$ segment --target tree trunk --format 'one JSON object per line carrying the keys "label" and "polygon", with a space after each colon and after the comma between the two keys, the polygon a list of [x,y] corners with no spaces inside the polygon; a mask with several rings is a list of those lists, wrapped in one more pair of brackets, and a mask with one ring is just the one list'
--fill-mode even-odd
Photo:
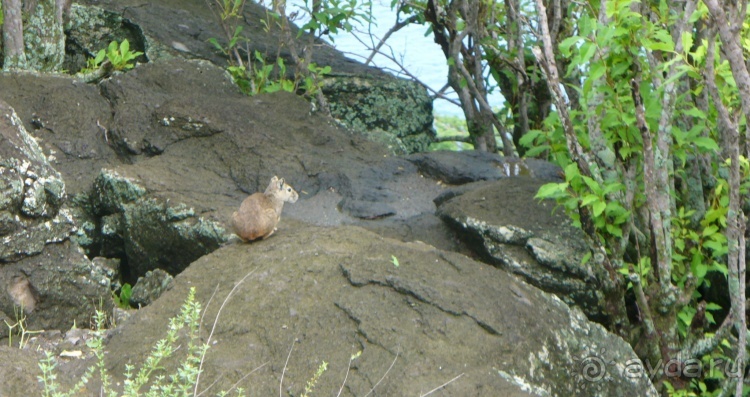
{"label": "tree trunk", "polygon": [[4,16],[3,35],[4,56],[3,63],[4,70],[19,69],[26,69],[26,60],[24,48],[21,0],[2,0],[2,4]]}
{"label": "tree trunk", "polygon": [[[4,69],[27,69],[41,71],[56,71],[61,69],[65,55],[65,38],[63,26],[70,9],[70,0],[31,0],[22,4],[21,0],[2,0],[4,13],[3,39],[4,43]],[[23,14],[27,16],[25,26],[23,20]]]}
{"label": "tree trunk", "polygon": [[65,37],[63,29],[63,13],[66,8],[65,3],[69,4],[68,0],[39,0],[30,12],[27,25],[24,30],[24,40],[27,60],[29,69],[41,71],[56,71],[61,69],[65,55]]}

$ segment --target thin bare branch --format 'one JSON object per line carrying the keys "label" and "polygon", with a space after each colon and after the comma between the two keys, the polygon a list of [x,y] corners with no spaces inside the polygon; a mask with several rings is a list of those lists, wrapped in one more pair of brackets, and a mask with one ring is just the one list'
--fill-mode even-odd
{"label": "thin bare branch", "polygon": [[[221,305],[215,317],[212,328],[207,339],[205,344],[209,346],[211,341],[220,317],[221,313],[223,309],[239,286],[251,275],[257,270],[257,267],[251,271],[246,274],[242,279],[237,282],[227,295]],[[194,390],[194,394],[197,394],[198,389],[200,380],[200,375],[202,371],[203,365],[205,360],[206,350],[204,350],[202,354],[198,370],[198,374],[195,383]]]}
{"label": "thin bare branch", "polygon": [[[406,68],[401,60],[397,59],[393,52],[392,48],[386,44],[383,45],[391,50],[391,55],[381,50],[383,48],[377,50],[377,53],[389,60],[399,67],[399,70],[395,70],[387,67],[381,67],[381,70],[387,71],[391,71],[398,75],[403,74],[432,93],[433,99],[438,98],[443,99],[457,106],[461,105],[454,99],[447,97],[444,93],[446,87],[450,87],[447,83],[441,90],[434,90]],[[354,35],[352,36],[369,50],[374,50],[367,45],[358,35]],[[349,52],[344,52],[344,54],[360,58],[365,58],[362,56]]]}
{"label": "thin bare branch", "polygon": [[381,378],[371,389],[364,397],[366,397],[370,395],[375,389],[385,378],[395,364],[399,356],[400,352],[401,351],[398,351],[391,364]]}
{"label": "thin bare branch", "polygon": [[531,48],[543,71],[547,78],[548,84],[556,104],[557,110],[563,123],[563,128],[565,133],[568,150],[573,160],[578,164],[579,168],[584,175],[591,176],[592,174],[588,163],[585,159],[583,149],[575,133],[569,113],[569,105],[567,101],[567,97],[560,87],[560,80],[556,63],[546,15],[546,8],[542,0],[536,0],[537,10],[541,32],[541,37],[543,44],[543,50],[538,47]]}
{"label": "thin bare branch", "polygon": [[[715,35],[711,34],[709,38],[707,51],[713,51],[707,57],[706,78],[709,94],[713,101],[719,117],[719,130],[721,130],[723,155],[729,159],[729,202],[727,216],[727,224],[725,233],[728,244],[727,264],[729,272],[729,291],[733,314],[735,319],[735,327],[739,335],[739,340],[735,359],[737,363],[744,363],[746,354],[746,332],[747,328],[745,309],[746,302],[744,285],[745,269],[745,243],[744,236],[746,220],[741,208],[740,186],[741,180],[739,165],[739,129],[737,124],[732,118],[724,105],[716,84],[713,52],[715,45]],[[706,3],[713,17],[724,47],[724,53],[729,61],[743,103],[750,100],[750,90],[746,99],[738,81],[748,74],[743,62],[742,71],[735,72],[739,65],[731,65],[737,61],[737,54],[732,51],[740,51],[740,59],[742,59],[741,49],[726,43],[724,39],[733,40],[738,36],[727,37],[721,33],[727,27],[720,24],[729,24],[722,10],[716,10],[716,0],[707,0]],[[744,371],[740,371],[737,380],[736,395],[742,395]]]}
{"label": "thin bare branch", "polygon": [[297,339],[296,336],[295,337],[292,341],[292,345],[290,347],[282,372],[280,379],[279,386],[279,397],[283,397],[283,381],[288,364],[295,343]]}
{"label": "thin bare branch", "polygon": [[[723,44],[722,47],[722,52],[727,58],[739,92],[743,111],[747,119],[750,120],[750,73],[747,68],[744,57],[739,34],[745,14],[741,14],[742,18],[737,22],[731,24],[724,8],[724,4],[719,4],[718,0],[705,0],[704,2],[709,10],[711,17],[714,21]],[[746,1],[742,0],[741,10],[746,8]]]}
{"label": "thin bare branch", "polygon": [[425,397],[441,389],[465,375],[466,374],[462,373],[457,376],[443,384],[430,391],[426,393],[421,395],[420,397]]}
{"label": "thin bare branch", "polygon": [[380,48],[385,44],[392,34],[398,31],[412,23],[416,22],[419,19],[417,14],[411,16],[405,20],[401,21],[397,21],[385,34],[380,40],[378,44],[371,50],[369,57],[365,60],[364,64],[368,65],[371,63],[374,56],[379,53]]}

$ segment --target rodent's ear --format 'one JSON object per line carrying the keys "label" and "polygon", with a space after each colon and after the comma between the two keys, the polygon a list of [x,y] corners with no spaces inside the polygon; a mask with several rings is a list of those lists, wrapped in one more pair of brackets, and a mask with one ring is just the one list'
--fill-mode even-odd
{"label": "rodent's ear", "polygon": [[283,187],[285,183],[284,178],[281,178],[279,181],[279,190],[283,190]]}

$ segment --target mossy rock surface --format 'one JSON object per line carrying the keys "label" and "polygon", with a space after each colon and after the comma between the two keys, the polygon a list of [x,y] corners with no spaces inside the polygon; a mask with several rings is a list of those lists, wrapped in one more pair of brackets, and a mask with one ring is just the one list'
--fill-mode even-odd
{"label": "mossy rock surface", "polygon": [[392,147],[395,153],[403,152],[410,153],[426,151],[436,135],[433,128],[432,101],[425,88],[412,81],[376,76],[355,75],[327,78],[323,90],[330,103],[330,109],[333,117],[339,119],[351,129],[372,134],[376,132],[384,133],[399,140],[401,147]]}

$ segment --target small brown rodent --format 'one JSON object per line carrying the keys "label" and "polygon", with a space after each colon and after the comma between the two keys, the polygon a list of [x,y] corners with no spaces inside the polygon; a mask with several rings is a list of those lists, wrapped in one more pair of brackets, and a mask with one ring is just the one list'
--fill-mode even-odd
{"label": "small brown rodent", "polygon": [[232,223],[235,233],[244,241],[251,241],[260,238],[264,239],[272,235],[275,231],[285,202],[295,203],[298,198],[298,193],[282,179],[274,176],[264,193],[257,192],[247,197],[242,203],[239,210],[233,213],[232,218]]}

